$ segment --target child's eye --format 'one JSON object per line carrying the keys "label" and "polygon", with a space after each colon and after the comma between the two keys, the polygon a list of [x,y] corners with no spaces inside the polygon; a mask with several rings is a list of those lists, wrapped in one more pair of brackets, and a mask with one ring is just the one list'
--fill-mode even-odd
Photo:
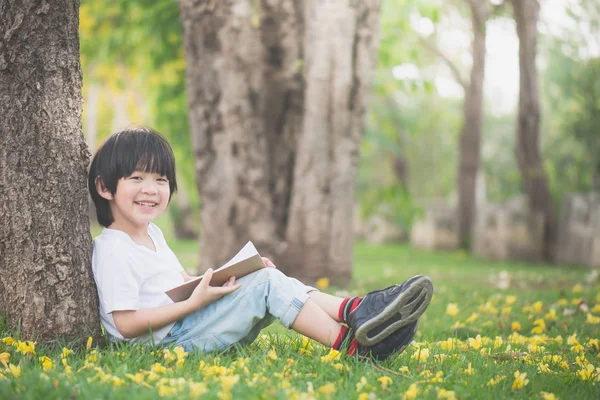
{"label": "child's eye", "polygon": [[164,177],[162,177],[158,179],[158,181],[163,182],[168,182],[168,179]]}

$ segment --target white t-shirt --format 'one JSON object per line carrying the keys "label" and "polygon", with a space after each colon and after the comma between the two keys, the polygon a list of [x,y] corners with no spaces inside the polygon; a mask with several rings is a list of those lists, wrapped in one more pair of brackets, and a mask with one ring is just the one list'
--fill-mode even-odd
{"label": "white t-shirt", "polygon": [[177,258],[168,246],[160,229],[150,222],[148,229],[148,233],[154,244],[156,251],[135,243],[128,234],[120,230],[104,228],[100,236],[95,238],[94,243],[92,265],[100,302],[99,306],[101,322],[108,333],[111,340],[117,339],[135,342],[148,342],[153,340],[157,344],[165,337],[174,324],[169,325],[133,339],[125,339],[117,329],[112,315],[112,311],[127,310],[136,310],[164,306],[174,303],[164,292],[185,282],[182,273],[183,269]]}

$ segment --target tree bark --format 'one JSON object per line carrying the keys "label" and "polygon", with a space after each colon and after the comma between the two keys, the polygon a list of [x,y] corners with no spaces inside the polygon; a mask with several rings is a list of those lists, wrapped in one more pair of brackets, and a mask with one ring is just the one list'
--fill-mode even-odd
{"label": "tree bark", "polygon": [[187,89],[196,166],[197,183],[201,199],[201,269],[220,265],[248,240],[253,240],[261,252],[281,261],[280,268],[291,275],[312,279],[327,276],[348,280],[351,268],[352,212],[354,184],[359,141],[362,133],[365,99],[375,58],[378,1],[312,1],[284,0],[196,1],[180,0],[187,65]]}
{"label": "tree bark", "polygon": [[515,150],[522,179],[531,210],[543,214],[544,218],[544,254],[547,259],[553,259],[552,249],[556,239],[556,217],[554,211],[546,172],[543,166],[540,150],[540,109],[537,82],[536,55],[537,47],[537,28],[540,6],[538,0],[513,0],[512,2],[519,41],[519,57],[520,79],[519,104],[517,131]]}
{"label": "tree bark", "polygon": [[469,82],[465,87],[465,97],[463,106],[464,122],[462,133],[460,138],[458,183],[459,193],[458,213],[459,227],[459,243],[464,247],[468,247],[471,237],[471,230],[477,210],[476,193],[476,184],[480,161],[483,90],[486,50],[486,22],[490,12],[488,0],[467,0],[470,6],[473,35],[472,48],[472,56],[473,62]]}
{"label": "tree bark", "polygon": [[86,177],[89,154],[81,129],[81,78],[79,56],[78,21],[79,0],[58,0],[50,3],[30,0],[16,2],[0,1],[0,129],[0,310],[7,317],[9,329],[27,339],[44,340],[60,336],[69,339],[80,337],[83,333],[97,335],[99,331],[97,296],[91,269],[91,238],[87,213]]}

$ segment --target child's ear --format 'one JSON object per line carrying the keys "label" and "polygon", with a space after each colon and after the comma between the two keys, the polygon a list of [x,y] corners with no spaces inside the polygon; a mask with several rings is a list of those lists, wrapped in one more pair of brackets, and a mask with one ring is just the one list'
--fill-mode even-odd
{"label": "child's ear", "polygon": [[96,189],[99,195],[105,199],[111,201],[109,200],[113,200],[113,195],[105,186],[103,181],[99,175],[95,180]]}

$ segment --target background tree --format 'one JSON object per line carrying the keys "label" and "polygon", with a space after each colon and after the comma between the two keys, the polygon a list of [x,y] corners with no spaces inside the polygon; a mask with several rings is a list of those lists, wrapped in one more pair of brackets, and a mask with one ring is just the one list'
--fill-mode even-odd
{"label": "background tree", "polygon": [[85,331],[97,334],[99,330],[96,290],[91,270],[91,239],[87,214],[87,200],[86,179],[89,154],[81,129],[81,79],[78,36],[79,1],[60,0],[50,3],[32,1],[0,2],[0,115],[0,238],[0,312],[7,317],[9,329],[31,339],[47,339],[60,335],[71,340]]}
{"label": "background tree", "polygon": [[463,115],[463,126],[459,144],[458,192],[458,211],[459,241],[463,247],[467,247],[470,240],[472,226],[477,212],[476,195],[476,189],[477,179],[480,162],[483,110],[483,89],[485,70],[486,44],[486,23],[492,11],[492,4],[487,0],[464,0],[469,10],[472,33],[472,63],[469,80],[464,78],[459,66],[433,43],[422,37],[423,45],[447,63],[456,80],[464,90]]}
{"label": "background tree", "polygon": [[344,282],[350,278],[352,261],[354,186],[366,99],[375,62],[379,3],[373,0],[357,2],[343,1],[326,2],[252,1],[194,2],[183,0],[181,6],[187,65],[187,88],[192,135],[196,159],[197,182],[202,201],[201,220],[202,267],[215,266],[224,261],[249,238],[267,253],[276,257],[285,251],[286,256],[282,268],[289,274],[313,280],[321,276],[329,276]]}
{"label": "background tree", "polygon": [[544,218],[544,231],[545,253],[546,258],[550,258],[556,235],[556,219],[547,177],[541,157],[540,146],[540,106],[538,90],[538,80],[536,64],[537,44],[537,28],[540,6],[538,0],[512,0],[514,14],[519,42],[519,65],[520,75],[518,120],[515,150],[523,184],[532,211],[541,213]]}

